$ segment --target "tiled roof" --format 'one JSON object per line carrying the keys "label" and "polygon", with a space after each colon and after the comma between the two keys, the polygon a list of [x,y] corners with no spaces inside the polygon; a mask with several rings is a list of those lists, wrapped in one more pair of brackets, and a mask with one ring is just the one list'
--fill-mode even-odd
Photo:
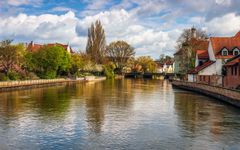
{"label": "tiled roof", "polygon": [[208,61],[202,64],[203,65],[198,66],[192,70],[187,73],[189,74],[196,74],[200,71],[213,64],[214,63],[216,62],[214,61]]}
{"label": "tiled roof", "polygon": [[191,43],[192,46],[193,44],[195,49],[193,50],[196,51],[200,49],[203,50],[207,50],[208,49],[209,41],[205,39],[197,39],[193,38],[195,39],[191,39],[190,43]]}
{"label": "tiled roof", "polygon": [[199,59],[208,59],[209,58],[208,51],[209,50],[197,50],[196,54],[197,54]]}
{"label": "tiled roof", "polygon": [[[193,51],[195,52],[200,49],[203,50],[207,50],[208,49],[209,41],[205,39],[198,39],[194,38],[192,39],[188,42],[192,44],[191,45],[194,47]],[[174,55],[182,55],[182,49],[181,49],[177,51]]]}
{"label": "tiled roof", "polygon": [[240,32],[238,32],[235,36],[231,37],[211,37],[210,39],[213,49],[215,56],[217,56],[223,48],[226,48],[231,51],[235,48],[238,47],[236,48],[240,49]]}
{"label": "tiled roof", "polygon": [[238,55],[234,57],[227,62],[224,66],[230,66],[234,65],[238,63],[240,63],[240,55]]}
{"label": "tiled roof", "polygon": [[[28,44],[27,49],[28,50],[32,52],[36,52],[37,51],[44,46],[44,45],[40,44],[34,44],[36,43],[32,44],[34,43],[32,42]],[[50,44],[45,44],[48,46],[61,46],[65,49],[67,50],[68,46],[69,45],[65,45],[60,43],[48,43]],[[73,51],[71,47],[70,48],[70,52],[73,53]]]}

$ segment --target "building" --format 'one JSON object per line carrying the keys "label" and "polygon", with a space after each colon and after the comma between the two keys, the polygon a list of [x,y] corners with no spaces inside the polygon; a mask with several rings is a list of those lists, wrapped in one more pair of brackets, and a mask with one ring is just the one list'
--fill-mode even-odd
{"label": "building", "polygon": [[197,37],[196,33],[196,29],[194,27],[190,29],[190,34],[191,34],[188,40],[185,44],[187,45],[186,47],[182,46],[182,48],[177,51],[174,55],[174,73],[177,74],[184,74],[188,72],[191,68],[189,66],[189,62],[187,62],[186,58],[195,58],[196,56],[197,50],[207,50],[208,46],[208,39],[201,39]]}
{"label": "building", "polygon": [[74,52],[70,45],[68,44],[64,45],[66,44],[56,43],[51,43],[43,45],[44,44],[37,44],[32,41],[28,44],[27,43],[27,47],[26,45],[28,51],[32,52],[36,52],[37,51],[44,46],[60,46],[64,48],[64,49],[70,53],[74,53]]}
{"label": "building", "polygon": [[235,36],[231,37],[212,37],[209,39],[209,43],[208,47],[207,52],[203,50],[199,50],[196,56],[195,68],[192,70],[188,72],[188,81],[191,82],[205,83],[218,86],[223,85],[223,73],[222,75],[223,70],[223,66],[227,61],[228,60],[239,54],[240,54],[240,32],[238,32]]}
{"label": "building", "polygon": [[174,55],[174,73],[177,74],[181,73],[182,66],[181,65],[182,53],[182,49],[178,50]]}
{"label": "building", "polygon": [[223,84],[224,82],[224,87],[229,88],[234,88],[232,89],[239,88],[240,88],[240,54],[236,56],[231,59],[224,65],[225,69],[226,73],[225,71],[224,81]]}
{"label": "building", "polygon": [[156,61],[155,62],[157,65],[157,72],[160,73],[175,73],[173,72],[174,70],[174,61],[169,60],[164,62]]}

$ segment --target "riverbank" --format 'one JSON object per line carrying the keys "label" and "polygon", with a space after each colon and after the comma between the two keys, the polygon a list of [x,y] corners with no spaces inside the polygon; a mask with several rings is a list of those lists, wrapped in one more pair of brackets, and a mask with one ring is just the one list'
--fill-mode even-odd
{"label": "riverbank", "polygon": [[40,87],[49,86],[53,86],[65,83],[71,83],[76,82],[74,83],[81,82],[94,82],[106,80],[106,77],[98,77],[92,76],[90,77],[81,78],[73,79],[66,79],[62,78],[58,79],[45,79],[35,80],[17,81],[8,81],[0,82],[0,92],[16,90],[22,89],[26,89]]}
{"label": "riverbank", "polygon": [[235,106],[240,107],[240,92],[235,90],[228,89],[220,87],[206,85],[204,84],[195,83],[191,82],[177,81],[173,81],[172,84],[175,87],[187,90],[196,92],[209,96],[213,97],[222,101],[226,102]]}

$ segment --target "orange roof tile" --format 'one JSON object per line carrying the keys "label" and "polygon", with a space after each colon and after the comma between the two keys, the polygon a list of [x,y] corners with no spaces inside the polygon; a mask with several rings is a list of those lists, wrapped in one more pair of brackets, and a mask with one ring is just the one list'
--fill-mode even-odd
{"label": "orange roof tile", "polygon": [[215,56],[218,55],[223,48],[226,48],[231,51],[232,50],[237,47],[238,48],[240,49],[240,32],[238,32],[235,36],[231,37],[211,37],[210,39],[213,49]]}

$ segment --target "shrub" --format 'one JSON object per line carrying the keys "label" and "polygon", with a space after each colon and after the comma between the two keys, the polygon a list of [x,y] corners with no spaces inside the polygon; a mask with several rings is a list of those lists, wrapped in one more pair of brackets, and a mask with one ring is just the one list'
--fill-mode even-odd
{"label": "shrub", "polygon": [[7,76],[3,73],[0,73],[0,81],[5,81],[9,80]]}
{"label": "shrub", "polygon": [[104,73],[107,78],[114,78],[115,76],[114,72],[114,68],[110,65],[105,65],[104,67],[103,65],[104,71]]}
{"label": "shrub", "polygon": [[18,80],[20,77],[18,73],[14,71],[10,71],[7,73],[7,77],[11,80]]}

